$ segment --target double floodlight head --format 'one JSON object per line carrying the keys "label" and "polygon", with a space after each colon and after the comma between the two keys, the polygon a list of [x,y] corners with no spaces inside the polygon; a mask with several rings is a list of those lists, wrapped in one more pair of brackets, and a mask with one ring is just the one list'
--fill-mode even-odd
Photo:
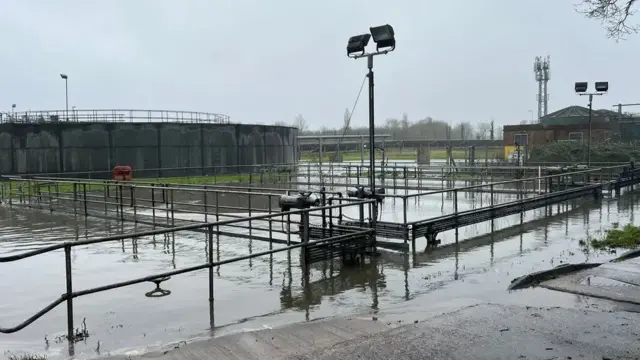
{"label": "double floodlight head", "polygon": [[380,49],[386,49],[385,52],[392,51],[394,50],[396,44],[394,30],[391,25],[386,24],[381,26],[374,27],[370,27],[370,34],[363,34],[350,37],[347,46],[347,55],[351,57],[359,57],[365,55],[365,49],[368,44],[370,39],[373,38],[373,40],[376,44],[376,51],[380,52]]}
{"label": "double floodlight head", "polygon": [[[576,82],[574,88],[575,92],[578,93],[584,93],[587,91],[588,87],[588,82]],[[604,81],[605,82],[595,82],[595,88],[596,92],[601,93],[607,92],[608,90],[608,82]]]}

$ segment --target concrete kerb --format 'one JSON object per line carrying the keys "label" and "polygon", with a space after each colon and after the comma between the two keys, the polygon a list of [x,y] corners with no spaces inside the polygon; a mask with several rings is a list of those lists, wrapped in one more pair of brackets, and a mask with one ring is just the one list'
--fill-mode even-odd
{"label": "concrete kerb", "polygon": [[[559,276],[566,275],[579,271],[601,266],[604,263],[584,263],[580,264],[562,264],[552,269],[536,272],[513,279],[508,288],[508,291],[524,289],[538,284],[544,281],[553,279]],[[640,248],[625,252],[625,253],[609,261],[610,263],[614,263],[635,258],[640,256]]]}
{"label": "concrete kerb", "polygon": [[523,289],[533,286],[547,280],[555,278],[562,275],[566,275],[574,272],[600,266],[603,263],[583,263],[581,264],[562,264],[552,269],[535,272],[527,275],[522,276],[513,280],[512,281],[508,288],[509,291]]}

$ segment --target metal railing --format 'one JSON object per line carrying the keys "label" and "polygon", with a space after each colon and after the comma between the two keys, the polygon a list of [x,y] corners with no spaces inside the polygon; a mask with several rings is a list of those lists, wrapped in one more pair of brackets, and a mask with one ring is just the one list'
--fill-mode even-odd
{"label": "metal railing", "polygon": [[231,124],[229,115],[213,113],[172,110],[150,110],[128,109],[71,109],[69,110],[38,110],[10,113],[5,113],[0,116],[0,122],[7,123],[35,123],[78,122],[129,122],[133,123],[138,122],[192,123],[196,123]]}
{"label": "metal railing", "polygon": [[[218,213],[244,211],[251,217],[252,212],[278,212],[276,201],[281,194],[297,193],[301,189],[295,189],[289,185],[304,184],[308,182],[284,182],[281,187],[258,187],[240,184],[232,185],[206,183],[186,184],[172,183],[171,179],[158,183],[141,181],[137,182],[127,182],[35,177],[30,179],[10,178],[2,188],[2,197],[8,204],[29,202],[27,206],[56,211],[71,211],[75,214],[96,215],[95,210],[106,215],[114,212],[118,220],[131,220],[130,214],[125,215],[123,208],[133,209],[133,221],[142,222],[136,215],[146,210],[152,213],[151,222],[156,223],[156,211],[166,211],[166,225],[175,225],[176,213],[195,213],[203,215],[206,223],[209,215],[219,219]],[[417,220],[408,218],[409,205],[439,194],[451,201],[453,215],[459,212],[459,194],[474,200],[477,194],[485,194],[480,196],[480,206],[495,206],[504,201],[513,201],[513,196],[524,199],[560,190],[566,190],[582,184],[599,183],[605,187],[620,174],[621,167],[607,167],[501,181],[466,181],[464,186],[459,186],[456,181],[445,180],[446,187],[427,188],[416,186],[414,191],[409,192],[406,177],[401,184],[387,184],[387,194],[380,196],[394,204],[401,200],[402,221],[394,223],[384,222],[404,232],[398,237],[389,237],[404,239],[404,243],[414,239],[409,236],[409,229]],[[354,183],[326,181],[325,195],[334,195],[343,188],[347,190]],[[315,180],[306,190],[319,192]],[[234,203],[225,203],[223,199]],[[164,209],[157,208],[161,204]]]}
{"label": "metal railing", "polygon": [[[13,262],[59,250],[64,250],[66,287],[64,293],[58,298],[26,320],[19,324],[11,327],[0,327],[0,333],[12,333],[22,330],[61,304],[66,302],[67,320],[67,336],[70,346],[70,352],[73,353],[74,327],[74,314],[73,299],[79,297],[146,282],[153,282],[157,285],[173,276],[206,269],[209,270],[209,317],[211,329],[215,328],[214,303],[214,267],[245,260],[295,249],[307,250],[320,247],[326,243],[338,244],[350,241],[359,237],[372,235],[375,230],[371,228],[354,229],[352,233],[333,236],[318,240],[310,240],[308,228],[301,233],[301,243],[291,244],[282,247],[217,261],[213,261],[213,241],[214,235],[219,236],[222,232],[219,227],[228,226],[241,222],[267,220],[276,217],[308,214],[319,211],[323,212],[352,206],[360,207],[364,204],[375,205],[375,200],[367,200],[362,202],[340,204],[268,214],[175,227],[165,229],[109,236],[99,238],[76,241],[69,241],[14,255],[0,256],[0,263]],[[197,230],[205,230],[207,234],[208,261],[206,263],[179,269],[108,284],[81,290],[75,290],[73,286],[72,261],[71,249],[75,247],[140,238],[142,237]]]}

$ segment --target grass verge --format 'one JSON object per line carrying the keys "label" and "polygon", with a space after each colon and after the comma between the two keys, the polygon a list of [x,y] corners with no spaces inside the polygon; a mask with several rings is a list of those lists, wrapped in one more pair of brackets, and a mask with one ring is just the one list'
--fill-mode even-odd
{"label": "grass verge", "polygon": [[33,354],[15,354],[8,352],[4,354],[6,355],[8,360],[47,360],[47,356],[45,355]]}
{"label": "grass verge", "polygon": [[[400,160],[416,160],[417,156],[417,151],[414,149],[408,149],[401,151],[396,149],[385,151],[385,156],[389,161]],[[494,159],[498,157],[502,158],[505,150],[496,148],[486,149],[480,149],[476,148],[476,159],[484,159],[485,157],[489,159]],[[447,158],[447,154],[446,149],[438,148],[431,149],[431,157],[429,158],[436,160],[443,160]],[[343,162],[344,161],[358,161],[362,158],[360,152],[341,152]],[[301,160],[306,161],[318,161],[318,153],[305,152],[301,154]],[[453,159],[465,159],[465,149],[453,149],[452,152]],[[335,156],[333,152],[325,153],[322,158],[323,162],[331,162]],[[376,159],[382,159],[382,152],[377,151],[376,154]],[[369,161],[368,151],[365,151],[364,156],[364,161]]]}
{"label": "grass verge", "polygon": [[630,224],[625,225],[624,227],[620,228],[618,223],[614,223],[612,229],[606,231],[603,239],[592,239],[588,242],[580,241],[583,246],[589,245],[593,248],[599,250],[628,249],[637,249],[640,245],[640,227]]}
{"label": "grass verge", "polygon": [[[161,184],[186,184],[199,185],[212,184],[235,183],[255,183],[261,181],[277,181],[288,177],[290,173],[266,173],[261,176],[258,174],[229,174],[198,176],[151,178],[135,178],[132,182],[140,185]],[[21,193],[25,196],[32,195],[36,195],[38,191],[42,194],[54,193],[58,192],[63,193],[70,193],[74,192],[74,184],[70,182],[58,182],[56,187],[56,182],[49,183],[45,182],[32,183],[29,190],[29,182],[13,181],[11,185],[11,193],[14,195]],[[85,183],[79,180],[75,190],[80,194],[85,191],[103,191],[104,185],[100,180],[89,180]],[[9,182],[5,180],[2,184],[5,195],[9,192]]]}

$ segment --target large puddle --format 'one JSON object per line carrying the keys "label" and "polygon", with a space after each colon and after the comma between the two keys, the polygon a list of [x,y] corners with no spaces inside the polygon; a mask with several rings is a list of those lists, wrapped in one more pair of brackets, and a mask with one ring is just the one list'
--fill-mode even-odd
{"label": "large puddle", "polygon": [[[435,250],[404,254],[381,250],[383,256],[360,268],[342,268],[338,260],[313,264],[306,288],[297,250],[220,266],[215,269],[215,336],[344,314],[379,315],[390,319],[409,320],[423,313],[439,312],[481,302],[576,306],[611,306],[605,303],[539,289],[508,293],[506,287],[514,277],[565,263],[610,258],[615,254],[582,252],[578,241],[598,236],[615,222],[634,223],[637,195],[627,194],[618,199],[578,200],[507,217],[441,234],[443,246]],[[75,325],[79,327],[84,319],[90,336],[75,347],[78,358],[142,351],[170,343],[209,335],[208,272],[204,270],[174,277],[161,286],[172,291],[170,296],[150,299],[144,295],[156,285],[145,283],[74,299]],[[175,235],[138,238],[136,247],[131,240],[74,248],[72,253],[73,287],[78,290],[207,262],[206,234],[184,231]],[[150,230],[149,226],[5,206],[0,207],[0,253],[14,254],[58,242],[97,237],[117,233]],[[65,292],[64,255],[61,251],[41,255],[17,262],[1,264],[3,279],[0,283],[2,327],[16,326]],[[67,357],[67,343],[56,339],[66,332],[66,307],[62,305],[20,332],[0,335],[0,352],[17,351],[47,352],[50,359]],[[454,206],[450,196],[440,194],[408,201],[407,216],[409,221],[451,213]],[[214,261],[269,249],[269,243],[221,236],[215,240]],[[458,211],[489,205],[488,195],[461,193],[458,199]],[[382,207],[383,220],[402,222],[402,200],[387,200]],[[517,195],[499,194],[495,203],[517,199]],[[200,215],[178,214],[180,218],[201,221]],[[426,241],[419,238],[417,249],[425,249]]]}

